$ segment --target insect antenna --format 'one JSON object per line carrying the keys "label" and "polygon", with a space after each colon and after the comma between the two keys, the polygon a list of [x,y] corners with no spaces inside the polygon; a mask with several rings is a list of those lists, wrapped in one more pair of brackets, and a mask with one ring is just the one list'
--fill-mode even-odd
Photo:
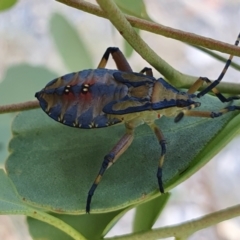
{"label": "insect antenna", "polygon": [[[217,86],[223,78],[225,74],[228,69],[228,68],[231,64],[233,57],[233,55],[230,55],[223,69],[218,78],[214,81],[207,87],[203,90],[197,94],[198,99],[199,98],[203,96]],[[240,39],[240,32],[236,40],[234,45],[237,46],[238,46]]]}

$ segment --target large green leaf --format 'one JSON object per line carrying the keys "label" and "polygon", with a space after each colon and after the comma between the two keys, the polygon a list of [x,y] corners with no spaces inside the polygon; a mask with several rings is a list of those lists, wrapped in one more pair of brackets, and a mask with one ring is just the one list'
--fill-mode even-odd
{"label": "large green leaf", "polygon": [[8,68],[2,82],[0,84],[0,105],[8,104],[17,103],[30,100],[34,98],[34,94],[32,94],[42,88],[42,86],[57,76],[57,74],[49,70],[45,67],[40,67],[42,66],[37,67],[26,64],[21,64]]}
{"label": "large green leaf", "polygon": [[[101,165],[103,158],[125,132],[123,125],[99,129],[86,130],[67,127],[51,119],[39,109],[20,113],[16,118],[12,125],[13,137],[9,145],[11,153],[6,163],[6,168],[8,175],[14,183],[19,193],[28,203],[50,211],[70,214],[85,213],[85,206],[88,191]],[[157,123],[165,135],[167,142],[167,152],[163,170],[163,179],[166,190],[170,190],[173,186],[187,178],[214,156],[239,130],[239,117],[238,112],[232,112],[216,119],[192,118],[186,118],[177,124],[171,119],[163,117]],[[130,147],[119,159],[117,163],[106,172],[93,198],[92,205],[92,213],[112,211],[155,197],[158,192],[156,175],[160,150],[158,143],[148,126],[144,125],[136,129],[135,139]],[[202,109],[216,110],[224,106],[219,100],[210,96],[205,96],[202,101]]]}
{"label": "large green leaf", "polygon": [[9,178],[6,175],[3,170],[4,169],[0,169],[0,183],[1,181],[0,188],[0,214],[23,214],[27,212],[29,210],[27,206],[23,203],[19,197],[16,192],[16,190],[13,185]]}
{"label": "large green leaf", "polygon": [[[88,214],[76,216],[67,215],[51,214],[56,218],[60,219],[75,229],[88,239],[94,240],[97,239],[102,239],[104,230],[111,221],[116,218],[119,219],[122,215],[123,210],[118,210],[116,211],[107,213],[99,214]],[[28,218],[29,229],[32,237],[37,240],[39,239],[52,240],[72,240],[72,238],[65,233],[54,227],[38,220],[32,218]]]}
{"label": "large green leaf", "polygon": [[56,228],[58,228],[63,231],[69,234],[72,238],[80,240],[84,240],[85,239],[82,235],[69,225],[67,221],[65,222],[60,219],[56,216],[51,216],[51,215],[34,208],[33,208],[25,203],[25,199],[23,198],[21,199],[17,193],[15,188],[11,181],[6,175],[3,170],[4,169],[0,169],[0,183],[1,181],[0,188],[0,214],[24,215],[30,216],[41,221],[45,222],[47,223],[41,223],[46,225],[50,228],[54,228],[49,225],[53,225],[56,227],[54,232],[60,232]]}
{"label": "large green leaf", "polygon": [[70,71],[77,71],[80,69],[88,69],[94,66],[88,52],[86,49],[86,45],[84,42],[79,36],[76,30],[65,17],[59,14],[55,13],[52,17],[50,21],[50,30],[57,48],[61,56],[63,61]]}

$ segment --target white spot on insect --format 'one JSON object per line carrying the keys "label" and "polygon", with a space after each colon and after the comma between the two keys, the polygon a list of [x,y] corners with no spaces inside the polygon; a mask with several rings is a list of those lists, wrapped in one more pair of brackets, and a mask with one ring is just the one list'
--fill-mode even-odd
{"label": "white spot on insect", "polygon": [[88,92],[89,90],[90,85],[88,84],[83,84],[82,86],[82,90],[81,90],[83,94],[84,92],[84,94]]}
{"label": "white spot on insect", "polygon": [[82,91],[84,92],[88,92],[88,88],[83,88]]}
{"label": "white spot on insect", "polygon": [[70,91],[71,85],[66,85],[64,91],[65,93],[69,93]]}
{"label": "white spot on insect", "polygon": [[63,124],[67,123],[66,122],[65,118],[63,121]]}

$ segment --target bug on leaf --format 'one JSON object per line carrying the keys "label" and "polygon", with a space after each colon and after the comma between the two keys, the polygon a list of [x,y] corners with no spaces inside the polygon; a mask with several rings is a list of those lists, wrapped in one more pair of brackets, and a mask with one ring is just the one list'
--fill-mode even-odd
{"label": "bug on leaf", "polygon": [[[90,69],[68,74],[53,80],[46,85],[43,89],[35,94],[39,102],[42,109],[53,119],[61,123],[72,127],[89,129],[107,127],[116,124],[125,123],[126,132],[108,154],[104,158],[98,174],[88,193],[86,207],[86,212],[90,213],[90,206],[93,195],[105,171],[118,159],[121,154],[127,150],[133,140],[134,134],[134,129],[138,126],[145,123],[150,126],[157,138],[161,149],[157,172],[158,185],[161,193],[165,193],[162,180],[162,170],[166,149],[166,143],[162,132],[154,122],[163,115],[170,117],[175,117],[175,122],[177,122],[185,115],[189,116],[215,118],[220,116],[230,111],[240,110],[239,106],[231,105],[218,111],[194,111],[193,109],[200,106],[200,103],[193,101],[211,91],[223,102],[227,102],[240,98],[239,96],[235,96],[227,98],[222,95],[216,88],[224,76],[231,62],[233,55],[230,56],[217,80],[211,82],[207,77],[199,77],[187,92],[182,92],[172,86],[162,78],[154,79],[151,68],[145,68],[139,73],[133,72],[122,52],[117,48],[109,47],[104,54],[97,68],[98,69]],[[110,54],[111,54],[116,64],[118,70],[110,70],[105,68]],[[205,82],[208,86],[203,90],[196,94],[195,93]],[[237,39],[234,45],[239,45],[240,33]]]}

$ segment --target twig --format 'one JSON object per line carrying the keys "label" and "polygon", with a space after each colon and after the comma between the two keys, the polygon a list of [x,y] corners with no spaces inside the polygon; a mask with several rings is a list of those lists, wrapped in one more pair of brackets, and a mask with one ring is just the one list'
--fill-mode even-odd
{"label": "twig", "polygon": [[[133,16],[125,15],[127,19],[133,27],[137,28],[157,34],[170,38],[176,39],[189,44],[201,46],[210,49],[233,55],[240,57],[240,48],[236,46],[226,43],[209,38],[204,37],[199,35],[187,32],[169,27],[142,19]],[[97,6],[82,0],[55,0],[74,8],[90,13],[100,17],[107,18],[106,13]]]}
{"label": "twig", "polygon": [[240,205],[235,205],[235,206],[218,211],[204,216],[204,217],[199,218],[176,225],[173,226],[160,228],[144,232],[133,234],[122,235],[122,236],[110,238],[104,238],[107,240],[115,240],[119,239],[124,240],[136,240],[134,239],[143,240],[148,239],[150,240],[170,237],[174,236],[177,239],[185,239],[195,232],[200,230],[211,226],[226,220],[231,219],[240,215]]}
{"label": "twig", "polygon": [[37,101],[30,101],[26,102],[15,104],[6,105],[0,106],[0,114],[3,113],[7,113],[20,111],[33,109],[38,108],[39,108],[39,102]]}

